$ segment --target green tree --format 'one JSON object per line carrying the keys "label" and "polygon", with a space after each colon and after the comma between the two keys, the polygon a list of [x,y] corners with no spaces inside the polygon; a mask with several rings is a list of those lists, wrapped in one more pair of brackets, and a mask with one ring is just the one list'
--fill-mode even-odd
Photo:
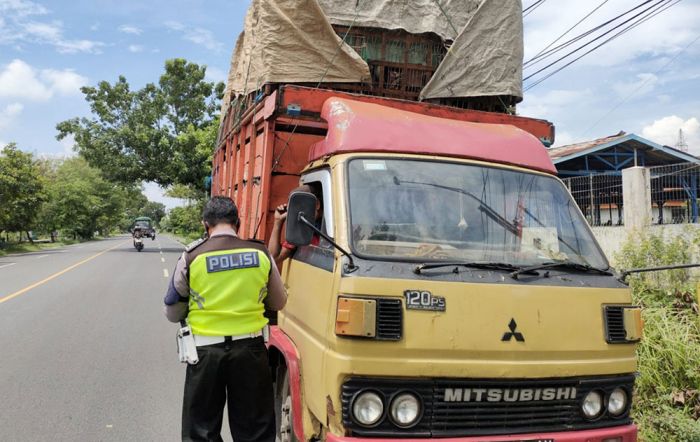
{"label": "green tree", "polygon": [[0,232],[27,232],[27,238],[32,241],[28,231],[33,229],[38,213],[38,209],[45,197],[43,191],[44,183],[38,163],[31,154],[20,151],[16,144],[12,143],[3,148],[0,154],[0,203]]}
{"label": "green tree", "polygon": [[133,200],[133,188],[127,187],[105,180],[99,170],[90,166],[83,158],[77,157],[62,161],[56,168],[54,174],[48,182],[46,194],[48,200],[44,203],[41,214],[42,224],[47,230],[66,230],[76,238],[87,239],[93,237],[95,231],[105,235],[119,226],[122,221],[129,202]]}
{"label": "green tree", "polygon": [[101,169],[106,179],[123,183],[139,183],[143,181],[153,181],[165,187],[176,183],[200,188],[204,180],[210,173],[210,156],[214,148],[218,124],[217,111],[224,85],[205,81],[206,67],[180,59],[166,60],[164,73],[157,84],[149,83],[140,90],[132,91],[125,77],[121,76],[114,85],[102,80],[96,87],[84,87],[82,90],[93,114],[92,118],[74,118],[57,124],[58,140],[70,135],[74,136],[78,152],[92,165]]}
{"label": "green tree", "polygon": [[164,204],[156,202],[148,201],[143,207],[140,213],[144,216],[151,218],[156,224],[160,223],[161,219],[164,217],[166,212]]}

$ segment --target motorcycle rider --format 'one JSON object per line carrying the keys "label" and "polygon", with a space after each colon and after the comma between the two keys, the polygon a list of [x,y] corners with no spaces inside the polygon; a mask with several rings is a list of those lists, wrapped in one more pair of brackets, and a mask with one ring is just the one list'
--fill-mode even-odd
{"label": "motorcycle rider", "polygon": [[133,229],[132,234],[133,244],[134,246],[138,251],[139,247],[143,248],[143,236],[144,236],[143,232],[141,228],[137,226]]}

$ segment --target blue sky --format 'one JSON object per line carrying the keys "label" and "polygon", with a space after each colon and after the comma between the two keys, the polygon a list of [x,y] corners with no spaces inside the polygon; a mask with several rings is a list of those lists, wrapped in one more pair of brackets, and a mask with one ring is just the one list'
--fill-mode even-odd
{"label": "blue sky", "polygon": [[[167,58],[181,57],[206,66],[210,80],[223,81],[227,74],[230,55],[242,24],[248,0],[171,1],[97,0],[50,1],[36,0],[0,0],[0,145],[16,141],[21,149],[43,155],[62,155],[71,152],[70,141],[57,142],[55,126],[59,121],[90,113],[78,88],[104,80],[114,82],[121,73],[135,89],[157,80]],[[692,153],[700,154],[700,40],[689,46],[700,34],[700,6],[697,0],[684,0],[527,92],[518,109],[519,114],[548,119],[557,125],[558,145],[609,135],[621,130],[636,133],[663,144],[675,145],[679,127],[683,129]],[[551,0],[544,3],[525,18],[525,59],[529,58],[600,3],[569,0]],[[638,4],[642,0],[610,0],[571,33],[576,34]],[[148,185],[148,195],[157,200],[158,189]],[[535,0],[524,0],[526,7]]]}

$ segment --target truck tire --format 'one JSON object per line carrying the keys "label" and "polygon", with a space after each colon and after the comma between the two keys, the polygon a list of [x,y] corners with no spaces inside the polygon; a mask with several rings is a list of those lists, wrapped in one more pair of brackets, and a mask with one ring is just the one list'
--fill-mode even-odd
{"label": "truck tire", "polygon": [[278,370],[275,399],[275,412],[277,424],[276,442],[298,442],[293,430],[292,399],[288,372],[284,366],[280,366]]}

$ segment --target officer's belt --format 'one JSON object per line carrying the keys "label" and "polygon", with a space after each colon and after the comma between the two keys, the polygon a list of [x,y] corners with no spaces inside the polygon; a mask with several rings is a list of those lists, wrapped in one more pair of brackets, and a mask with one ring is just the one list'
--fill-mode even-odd
{"label": "officer's belt", "polygon": [[199,335],[193,334],[196,346],[201,346],[212,345],[227,342],[258,337],[262,336],[262,330],[257,332],[230,336],[209,336]]}

